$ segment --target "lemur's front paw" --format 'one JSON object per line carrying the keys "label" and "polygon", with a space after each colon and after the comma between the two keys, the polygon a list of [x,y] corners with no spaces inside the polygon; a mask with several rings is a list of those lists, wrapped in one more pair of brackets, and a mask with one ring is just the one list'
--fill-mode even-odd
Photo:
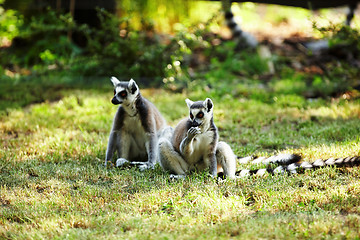
{"label": "lemur's front paw", "polygon": [[139,165],[138,167],[140,171],[144,171],[150,169],[154,169],[154,164],[153,164],[146,162],[144,163]]}
{"label": "lemur's front paw", "polygon": [[200,128],[198,127],[192,127],[188,130],[187,134],[188,138],[192,139],[193,138],[197,135],[201,133]]}
{"label": "lemur's front paw", "polygon": [[124,158],[120,158],[116,160],[116,167],[121,167],[130,162]]}
{"label": "lemur's front paw", "polygon": [[186,176],[184,175],[180,175],[170,174],[170,179],[172,180],[176,180],[181,179],[179,180],[184,180]]}

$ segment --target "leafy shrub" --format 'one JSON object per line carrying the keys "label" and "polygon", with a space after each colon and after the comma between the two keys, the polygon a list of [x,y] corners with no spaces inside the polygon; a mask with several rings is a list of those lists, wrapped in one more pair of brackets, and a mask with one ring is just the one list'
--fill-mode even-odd
{"label": "leafy shrub", "polygon": [[[12,10],[6,10],[0,6],[0,45],[1,45],[3,41],[10,41],[16,36],[19,34],[19,27],[23,24],[23,20],[22,16],[19,16],[16,11]],[[1,4],[5,1],[4,0],[0,0],[0,4]]]}
{"label": "leafy shrub", "polygon": [[[147,32],[143,32],[132,30],[128,24],[129,19],[118,18],[103,10],[97,11],[101,22],[101,27],[98,29],[92,29],[83,25],[83,31],[87,37],[88,43],[85,49],[85,56],[90,58],[96,63],[97,67],[88,68],[82,69],[80,65],[78,70],[83,69],[82,75],[120,75],[121,78],[135,78],[154,79],[158,80],[163,75],[164,69],[170,58],[168,50],[170,47],[163,43],[155,37],[152,37],[153,33],[151,31]],[[125,27],[119,32],[119,26]]]}
{"label": "leafy shrub", "polygon": [[360,34],[359,30],[355,28],[351,28],[350,26],[339,24],[330,24],[329,26],[325,27],[317,27],[315,22],[313,26],[313,27],[322,34],[323,37],[329,39],[329,44],[330,48],[345,47],[348,52],[353,52],[351,53],[359,54],[360,50]]}
{"label": "leafy shrub", "polygon": [[34,67],[35,70],[47,69],[49,65],[55,64],[58,67],[62,68],[66,66],[74,54],[80,52],[80,49],[69,40],[66,35],[70,31],[75,28],[75,24],[69,15],[59,15],[54,11],[49,10],[45,13],[31,17],[30,22],[25,22],[19,29],[18,35],[13,40],[12,46],[7,51],[6,58],[4,58],[2,64],[7,63],[21,67]]}
{"label": "leafy shrub", "polygon": [[175,38],[180,46],[172,57],[173,60],[171,65],[168,65],[167,72],[167,77],[163,80],[171,89],[192,88],[190,89],[198,88],[215,89],[219,93],[231,93],[231,85],[235,82],[241,81],[245,78],[256,78],[260,75],[264,74],[268,71],[266,61],[260,57],[254,49],[245,49],[239,50],[235,41],[229,41],[223,40],[211,31],[210,27],[217,18],[211,18],[207,23],[199,25],[190,29],[180,31],[176,34]]}
{"label": "leafy shrub", "polygon": [[318,28],[314,23],[314,28],[320,32],[325,39],[328,39],[329,47],[328,51],[324,53],[330,56],[323,63],[326,69],[326,75],[321,77],[314,77],[313,85],[316,89],[314,90],[321,92],[324,96],[338,94],[350,90],[354,88],[359,89],[360,85],[359,78],[360,70],[359,72],[360,60],[360,33],[359,29],[344,25],[338,24],[331,24],[327,27]]}
{"label": "leafy shrub", "polygon": [[[97,13],[101,23],[100,28],[92,28],[86,25],[77,25],[69,14],[63,15],[49,9],[46,13],[32,17],[30,21],[22,26],[17,37],[13,40],[13,46],[9,48],[1,61],[1,65],[5,66],[9,63],[17,68],[28,68],[39,73],[55,70],[66,70],[67,74],[86,76],[106,76],[115,75],[123,79],[136,78],[145,83],[160,84],[165,77],[180,76],[179,72],[175,73],[168,72],[170,63],[178,70],[178,63],[184,60],[184,56],[192,52],[186,47],[180,37],[162,36],[154,33],[150,26],[146,31],[136,31],[130,27],[129,18],[119,18],[99,8]],[[68,36],[75,33],[84,36],[86,40],[85,46],[81,48],[75,45]]]}

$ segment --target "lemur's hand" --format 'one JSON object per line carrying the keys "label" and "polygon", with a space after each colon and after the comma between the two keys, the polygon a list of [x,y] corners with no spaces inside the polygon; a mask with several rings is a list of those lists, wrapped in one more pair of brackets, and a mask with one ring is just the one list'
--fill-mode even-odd
{"label": "lemur's hand", "polygon": [[187,135],[187,137],[190,139],[192,139],[197,135],[201,133],[200,128],[198,127],[192,127],[188,130]]}
{"label": "lemur's hand", "polygon": [[129,164],[129,161],[124,158],[118,158],[116,162],[116,167],[121,167],[126,165]]}
{"label": "lemur's hand", "polygon": [[140,171],[144,171],[150,169],[154,169],[155,165],[154,167],[154,164],[148,162],[144,162],[144,163],[138,165],[138,167]]}

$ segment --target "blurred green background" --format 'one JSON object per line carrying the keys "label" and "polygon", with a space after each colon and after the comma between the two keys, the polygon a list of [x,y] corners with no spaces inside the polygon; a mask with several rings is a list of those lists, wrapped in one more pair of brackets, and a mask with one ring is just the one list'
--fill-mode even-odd
{"label": "blurred green background", "polygon": [[[359,51],[360,47],[359,34],[359,17],[357,13],[350,27],[344,26],[347,8],[342,8],[311,11],[299,8],[249,3],[233,4],[232,10],[243,30],[255,36],[260,43],[258,49],[240,49],[225,24],[222,9],[221,2],[213,1],[138,0],[108,1],[45,0],[39,1],[0,0],[0,101],[0,109],[26,105],[33,102],[40,102],[61,97],[57,90],[62,88],[93,87],[100,88],[108,86],[107,78],[114,75],[123,80],[134,78],[143,87],[160,87],[175,91],[205,89],[209,92],[216,90],[217,94],[241,95],[259,97],[249,86],[253,84],[266,86],[268,92],[288,92],[301,95],[306,98],[336,96],[359,89]],[[314,53],[304,47],[304,43],[325,38],[329,40],[330,50]],[[20,84],[34,90],[18,94]],[[235,83],[240,86],[234,89],[228,88]]]}

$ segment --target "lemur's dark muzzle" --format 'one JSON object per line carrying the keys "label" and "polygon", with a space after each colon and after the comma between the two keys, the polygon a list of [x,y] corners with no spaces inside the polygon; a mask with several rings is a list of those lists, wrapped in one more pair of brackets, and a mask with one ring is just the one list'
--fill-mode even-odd
{"label": "lemur's dark muzzle", "polygon": [[200,123],[196,122],[197,121],[192,121],[192,127],[196,127],[200,126]]}
{"label": "lemur's dark muzzle", "polygon": [[115,97],[113,97],[111,101],[114,105],[117,105],[123,103],[121,102]]}

